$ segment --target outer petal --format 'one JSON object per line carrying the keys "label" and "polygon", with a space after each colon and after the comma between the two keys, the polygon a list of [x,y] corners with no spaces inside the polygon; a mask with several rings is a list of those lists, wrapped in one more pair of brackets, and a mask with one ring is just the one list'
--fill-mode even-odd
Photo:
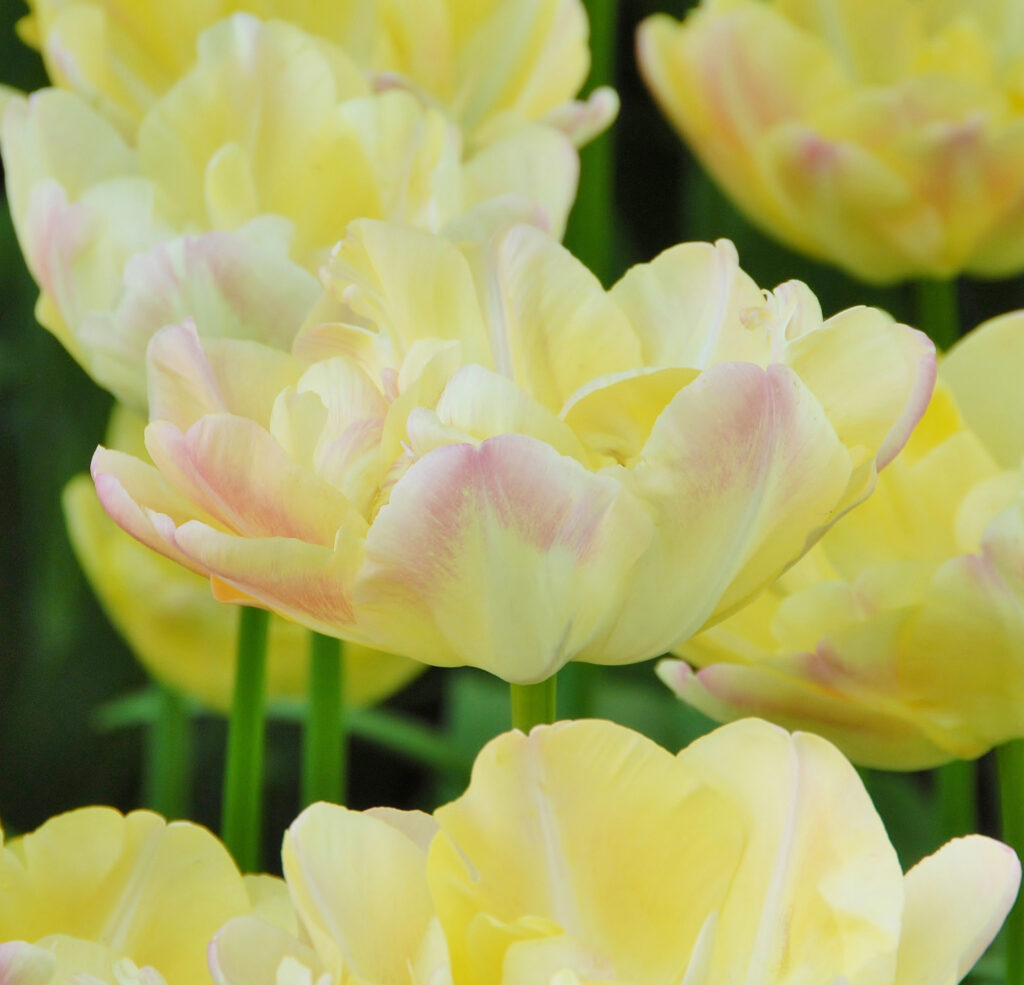
{"label": "outer petal", "polygon": [[594,475],[532,438],[505,434],[475,446],[454,444],[431,451],[404,474],[372,525],[366,544],[366,562],[355,591],[360,622],[385,646],[433,664],[482,666],[509,681],[529,683],[551,675],[595,634],[614,606],[629,568],[652,534],[647,517],[614,480]]}
{"label": "outer petal", "polygon": [[750,364],[720,364],[680,391],[659,418],[630,477],[632,491],[650,505],[659,526],[659,534],[629,580],[629,593],[618,621],[607,638],[584,653],[583,659],[612,663],[629,662],[659,654],[697,631],[714,614],[736,605],[793,562],[830,521],[850,477],[850,459],[813,396],[789,370],[775,364],[766,371]]}
{"label": "outer petal", "polygon": [[528,737],[513,731],[494,740],[478,755],[469,789],[460,799],[435,812],[442,831],[430,847],[430,881],[450,946],[454,982],[502,981],[500,969],[529,959],[519,951],[528,943],[537,982],[548,960],[538,949],[553,949],[586,981],[681,982],[693,947],[709,913],[721,904],[738,869],[747,833],[744,820],[726,801],[698,781],[691,769],[645,738],[609,722],[572,722],[534,729]]}
{"label": "outer petal", "polygon": [[424,850],[396,827],[380,819],[332,805],[316,804],[304,811],[287,831],[282,852],[284,871],[296,906],[318,952],[335,979],[344,972],[366,982],[399,983],[408,981],[408,967],[414,964],[435,911],[426,880],[426,856]]}
{"label": "outer petal", "polygon": [[8,941],[0,944],[0,985],[47,985],[52,979],[56,970],[56,959],[51,952],[23,941]]}
{"label": "outer petal", "polygon": [[953,841],[919,863],[907,875],[905,881],[906,902],[895,979],[896,985],[957,985],[967,974],[998,932],[1017,895],[1021,874],[1020,863],[1012,849],[996,841],[976,835]]}
{"label": "outer petal", "polygon": [[241,876],[224,847],[207,830],[183,821],[167,824],[155,814],[139,811],[123,816],[110,808],[86,808],[58,816],[4,850],[0,865],[0,938],[37,940],[55,932],[109,944],[141,965],[149,964],[159,969],[171,985],[198,981],[205,973],[205,950],[211,935],[229,918],[247,912],[250,905]]}
{"label": "outer petal", "polygon": [[[223,713],[230,705],[233,684],[237,621],[236,611],[211,597],[209,581],[160,556],[121,531],[103,511],[88,476],[79,476],[66,487],[63,498],[65,516],[75,553],[109,618],[147,669],[160,680]],[[373,704],[397,689],[422,670],[421,664],[351,644],[346,649],[345,701],[354,705]],[[308,631],[294,622],[271,618],[267,673],[268,698],[300,699],[307,694]]]}
{"label": "outer petal", "polygon": [[209,946],[209,970],[216,985],[302,985],[318,981],[324,973],[323,965],[315,950],[303,944],[293,935],[256,917],[244,916],[229,921],[217,933]]}
{"label": "outer petal", "polygon": [[903,905],[902,872],[879,818],[854,769],[833,746],[813,735],[790,735],[764,722],[749,720],[718,729],[681,752],[678,759],[704,784],[724,797],[749,820],[748,836],[740,864],[718,914],[709,980],[717,982],[752,981],[806,985],[842,979],[854,985],[892,981]]}
{"label": "outer petal", "polygon": [[941,377],[950,386],[960,410],[971,429],[975,431],[1003,468],[1017,469],[1024,459],[1024,430],[1012,423],[1024,419],[1024,397],[1020,383],[1020,372],[1024,362],[1024,313],[1017,312],[993,319],[974,329],[951,350],[942,362]]}

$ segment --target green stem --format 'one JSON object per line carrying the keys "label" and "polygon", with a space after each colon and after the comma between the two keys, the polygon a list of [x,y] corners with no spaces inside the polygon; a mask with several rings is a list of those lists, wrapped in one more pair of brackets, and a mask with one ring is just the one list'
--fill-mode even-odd
{"label": "green stem", "polygon": [[917,326],[929,336],[941,351],[949,349],[960,336],[960,323],[957,286],[956,280],[933,280],[923,279],[916,282],[916,306]]}
{"label": "green stem", "polygon": [[594,693],[596,687],[599,668],[592,664],[577,662],[570,662],[558,673],[558,702],[559,718],[570,719],[581,719],[593,717]]}
{"label": "green stem", "polygon": [[[1013,740],[997,749],[997,764],[1003,841],[1015,850],[1019,856],[1024,856],[1024,740]],[[1003,933],[1006,940],[1006,985],[1024,985],[1024,907],[1019,896],[1005,923]]]}
{"label": "green stem", "polygon": [[185,699],[178,693],[158,683],[155,688],[157,702],[154,719],[148,726],[143,802],[152,809],[169,819],[186,818],[189,813],[189,792],[191,776],[192,743],[190,715]]}
{"label": "green stem", "polygon": [[978,828],[976,775],[974,762],[957,760],[938,768],[935,772],[943,841],[975,832]]}
{"label": "green stem", "polygon": [[240,607],[234,690],[229,722],[222,810],[222,839],[244,873],[256,871],[260,864],[260,857],[264,764],[265,720],[265,690],[268,611],[253,607]]}
{"label": "green stem", "polygon": [[527,685],[510,684],[512,726],[528,734],[534,725],[553,723],[556,719],[556,677],[553,676],[539,683]]}
{"label": "green stem", "polygon": [[308,703],[303,746],[302,793],[303,807],[318,801],[342,803],[345,792],[346,738],[344,731],[344,662],[340,640],[314,632],[311,636]]}
{"label": "green stem", "polygon": [[[566,243],[572,252],[591,269],[607,287],[615,274],[614,169],[615,143],[614,126],[595,139],[581,151],[581,167],[579,187],[566,235]],[[585,0],[590,26],[591,69],[587,88],[615,84],[618,1],[614,0]]]}

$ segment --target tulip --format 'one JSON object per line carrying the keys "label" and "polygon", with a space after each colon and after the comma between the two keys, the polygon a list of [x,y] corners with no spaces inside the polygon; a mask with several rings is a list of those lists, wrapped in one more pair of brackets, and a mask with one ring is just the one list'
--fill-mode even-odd
{"label": "tulip", "polygon": [[826,741],[752,720],[723,727],[674,756],[637,733],[605,721],[570,722],[502,735],[480,752],[467,793],[432,815],[384,810],[359,813],[326,804],[312,805],[294,822],[283,840],[284,873],[301,926],[300,936],[277,930],[255,917],[234,918],[217,934],[209,956],[215,985],[272,985],[276,982],[449,982],[459,985],[630,983],[637,985],[828,982],[910,985],[959,981],[991,941],[1017,894],[1021,865],[1008,847],[979,835],[950,842],[905,874],[854,768]]}
{"label": "tulip", "polygon": [[297,339],[294,356],[231,340],[200,340],[190,324],[163,329],[149,346],[150,409],[146,445],[155,467],[116,451],[98,448],[92,467],[101,501],[116,522],[149,546],[210,578],[218,598],[268,607],[316,630],[442,666],[475,665],[518,685],[544,681],[571,659],[618,665],[656,656],[743,602],[790,565],[836,518],[869,493],[877,470],[898,451],[927,403],[934,375],[934,349],[925,337],[873,309],[852,309],[825,321],[810,290],[794,282],[764,296],[742,271],[731,243],[681,245],[632,270],[609,292],[554,240],[531,226],[510,227],[482,248],[379,222],[355,222],[324,276],[335,303]]}
{"label": "tulip", "polygon": [[[218,712],[226,713],[230,706],[234,677],[237,614],[211,597],[209,581],[143,547],[114,524],[100,505],[91,478],[80,474],[65,489],[63,501],[69,534],[77,559],[107,615],[147,671],[158,681]],[[345,649],[344,699],[348,705],[359,706],[381,702],[423,670],[421,664],[352,644]],[[271,621],[267,663],[267,695],[270,701],[305,700],[308,692],[309,634],[295,623],[276,618]],[[112,447],[132,450],[144,457],[141,417],[120,406],[113,413],[106,438]]]}
{"label": "tulip", "polygon": [[399,0],[299,0],[287,3],[265,0],[258,2],[179,0],[172,7],[155,0],[135,0],[130,15],[112,0],[87,0],[69,5],[65,0],[30,0],[31,14],[18,25],[23,38],[41,51],[53,82],[81,94],[127,132],[133,129],[153,105],[190,67],[199,35],[218,20],[244,8],[267,18],[285,18],[308,33],[343,48],[377,88],[401,86],[438,105],[457,122],[471,144],[478,147],[515,128],[539,121],[551,122],[582,143],[605,128],[617,112],[616,94],[608,89],[597,90],[586,103],[573,101],[588,75],[589,62],[587,13],[581,0],[502,0],[482,4],[475,0],[442,0],[436,3],[406,3]]}
{"label": "tulip", "polygon": [[642,23],[637,42],[642,73],[661,107],[712,176],[753,223],[794,248],[876,283],[912,277],[946,279],[961,272],[1004,277],[1024,269],[1024,112],[1021,101],[1021,23],[1016,3],[979,4],[962,0],[838,0],[818,4],[780,0],[704,0],[682,23],[658,14]]}
{"label": "tulip", "polygon": [[1013,425],[1024,413],[1024,311],[986,322],[953,348],[940,365],[938,388],[922,421],[905,448],[880,476],[876,492],[825,536],[818,546],[751,606],[679,648],[678,654],[701,669],[694,674],[685,662],[664,662],[658,674],[680,697],[720,721],[757,713],[787,726],[811,729],[834,741],[855,762],[884,768],[916,769],[956,759],[969,759],[1024,733],[1024,431]]}
{"label": "tulip", "polygon": [[206,980],[206,955],[210,938],[225,921],[250,914],[285,932],[298,929],[283,882],[270,876],[242,877],[224,847],[204,828],[188,822],[166,823],[160,816],[139,810],[125,816],[108,807],[89,807],[53,817],[35,831],[5,845],[0,831],[0,979],[7,985],[64,985],[69,982],[109,985],[189,985]]}
{"label": "tulip", "polygon": [[12,214],[22,251],[42,293],[36,315],[95,379],[124,402],[145,409],[145,346],[156,329],[190,316],[218,336],[260,340],[286,348],[321,293],[314,274],[351,219],[364,216],[387,218],[468,238],[513,216],[537,222],[561,233],[575,191],[579,159],[568,137],[548,125],[528,124],[464,155],[459,131],[442,113],[399,87],[376,93],[356,64],[339,49],[290,25],[240,14],[212,25],[198,40],[198,58],[148,109],[127,137],[81,96],[55,88],[8,101],[3,118],[2,150]]}

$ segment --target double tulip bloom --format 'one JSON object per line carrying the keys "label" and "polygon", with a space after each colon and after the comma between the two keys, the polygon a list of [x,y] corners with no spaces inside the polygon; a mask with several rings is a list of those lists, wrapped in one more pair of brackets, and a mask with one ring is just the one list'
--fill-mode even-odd
{"label": "double tulip bloom", "polygon": [[1007,276],[1024,268],[1024,68],[1020,6],[1015,0],[829,0],[819,3],[788,0],[705,0],[680,23],[663,14],[646,20],[639,33],[639,58],[644,77],[666,114],[733,201],[767,233],[812,256],[829,261],[866,280],[884,282],[909,277],[947,278],[962,271],[987,276]]}
{"label": "double tulip bloom", "polygon": [[[145,346],[156,329],[190,316],[216,336],[254,339],[286,348],[319,294],[315,273],[352,218],[384,218],[468,239],[514,218],[538,223],[560,235],[576,191],[578,157],[573,141],[605,126],[616,108],[607,91],[590,106],[570,102],[587,68],[586,19],[578,2],[532,4],[546,13],[535,23],[522,4],[501,4],[486,14],[430,8],[453,36],[395,7],[371,45],[405,52],[404,31],[431,31],[443,66],[457,54],[461,81],[445,90],[451,107],[404,73],[404,62],[383,74],[360,63],[365,52],[341,26],[367,24],[379,17],[317,4],[282,5],[282,14],[312,23],[310,29],[240,13],[205,25],[218,5],[155,5],[138,23],[111,16],[102,4],[41,4],[35,25],[55,78],[68,86],[6,101],[2,145],[8,195],[19,242],[42,293],[36,314],[97,382],[140,410],[145,407]],[[521,47],[496,60],[492,47],[512,37]],[[494,67],[487,84],[478,76],[487,61]],[[163,32],[157,11],[170,21]]]}
{"label": "double tulip bloom", "polygon": [[288,354],[251,342],[200,339],[190,324],[158,332],[149,348],[150,409],[145,443],[154,465],[101,447],[92,462],[99,496],[116,521],[144,543],[210,578],[219,598],[266,606],[314,629],[441,666],[471,664],[518,684],[543,680],[572,658],[608,664],[639,661],[663,652],[746,600],[796,559],[835,519],[869,493],[877,468],[897,453],[927,403],[934,375],[934,350],[926,338],[872,309],[853,309],[824,321],[811,292],[795,282],[766,297],[739,268],[730,243],[682,245],[629,272],[609,293],[563,247],[531,226],[514,227],[481,246],[458,248],[443,238],[378,222],[355,222],[324,275],[330,295]]}
{"label": "double tulip bloom", "polygon": [[870,766],[915,769],[958,758],[974,758],[994,746],[1024,735],[1024,436],[1019,424],[1024,417],[1024,313],[1015,313],[981,325],[944,356],[931,406],[905,449],[882,474],[874,494],[828,533],[814,551],[746,609],[686,644],[678,653],[700,669],[694,674],[684,662],[663,662],[660,675],[681,697],[721,721],[755,713],[791,727],[807,728],[834,740],[853,759]]}
{"label": "double tulip bloom", "polygon": [[1012,850],[979,835],[951,842],[904,875],[878,816],[853,768],[823,739],[751,721],[724,727],[674,756],[634,732],[606,722],[567,723],[501,736],[480,752],[467,793],[433,814],[380,809],[360,813],[321,803],[304,811],[284,836],[284,879],[241,879],[214,837],[190,824],[163,825],[156,816],[89,809],[56,818],[0,855],[0,978],[8,985],[59,985],[67,981],[122,985],[188,985],[205,979],[204,956],[216,985],[344,985],[574,985],[594,981],[654,985],[846,981],[854,985],[929,985],[960,980],[995,935],[1016,894],[1021,870]]}

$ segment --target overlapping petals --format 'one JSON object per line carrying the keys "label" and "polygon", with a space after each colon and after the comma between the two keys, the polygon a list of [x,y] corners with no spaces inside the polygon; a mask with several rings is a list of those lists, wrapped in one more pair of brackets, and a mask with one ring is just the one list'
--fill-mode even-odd
{"label": "overlapping petals", "polygon": [[636,733],[604,721],[567,723],[501,736],[481,751],[466,795],[429,816],[388,810],[359,813],[322,803],[305,810],[284,837],[284,872],[303,931],[285,934],[250,916],[231,921],[217,936],[210,956],[216,985],[265,985],[285,981],[358,981],[373,985],[451,982],[455,985],[610,982],[650,985],[846,981],[859,985],[919,985],[960,979],[990,942],[1015,897],[1021,869],[1011,850],[980,835],[954,841],[904,875],[883,828],[854,770],[832,746],[816,736],[788,734],[763,722],[747,721],[722,728],[674,757]]}
{"label": "overlapping petals", "polygon": [[812,256],[827,260],[866,280],[884,282],[909,277],[948,277],[964,271],[990,276],[1010,275],[1024,266],[1024,129],[1020,18],[1015,4],[894,0],[705,0],[681,23],[659,14],[642,24],[638,39],[640,64],[648,84],[667,116],[734,202],[767,233]]}
{"label": "overlapping petals", "polygon": [[100,448],[92,464],[100,499],[118,523],[149,546],[210,577],[218,595],[262,604],[312,628],[435,664],[480,666],[514,683],[542,680],[571,659],[623,664],[655,656],[741,603],[791,564],[836,518],[869,493],[878,467],[894,455],[928,402],[935,352],[926,338],[872,309],[853,309],[825,321],[810,291],[795,282],[763,297],[739,268],[732,245],[688,244],[632,270],[608,294],[571,255],[537,229],[521,225],[463,251],[440,237],[375,222],[355,222],[325,275],[330,297],[287,355],[252,343],[200,339],[189,325],[162,330],[149,348],[151,418],[145,441],[155,466]]}
{"label": "overlapping petals", "polygon": [[[238,613],[212,598],[208,581],[140,545],[116,526],[102,509],[89,476],[80,474],[64,489],[64,512],[75,555],[108,616],[144,666],[156,679],[212,708],[226,713],[232,697]],[[422,664],[353,644],[345,649],[344,701],[357,707],[381,701],[410,681],[422,668]],[[299,625],[275,617],[270,622],[266,690],[270,701],[304,699],[308,692],[309,635]],[[107,436],[108,445],[146,456],[142,441],[143,419],[121,406],[113,414]]]}
{"label": "overlapping petals", "polygon": [[617,100],[611,90],[599,90],[586,102],[575,101],[589,70],[588,23],[581,0],[443,0],[427,3],[408,3],[403,0],[304,0],[288,4],[273,0],[180,1],[171,9],[156,0],[132,0],[128,4],[97,0],[31,0],[32,13],[19,24],[23,38],[41,49],[53,82],[80,93],[128,132],[191,65],[197,37],[215,22],[239,11],[286,19],[310,34],[342,48],[378,88],[400,86],[443,108],[475,147],[530,123],[545,121],[561,128],[579,144],[602,130],[616,114]]}
{"label": "overlapping petals", "polygon": [[52,818],[36,831],[0,847],[0,979],[8,985],[63,985],[70,982],[109,985],[188,985],[205,980],[207,948],[213,933],[228,919],[255,914],[284,931],[298,929],[282,883],[270,877],[242,877],[225,848],[205,829],[187,822],[168,823],[151,812],[137,811],[125,816],[110,808],[92,806]]}
{"label": "overlapping petals", "polygon": [[907,446],[882,475],[872,496],[828,533],[815,550],[746,609],[694,639],[677,652],[700,670],[681,662],[665,662],[658,668],[663,679],[684,699],[721,721],[756,713],[791,727],[809,728],[837,742],[852,759],[871,766],[911,769],[978,755],[1024,733],[1024,453],[1020,435],[1021,375],[1024,370],[1024,314],[1016,313],[983,324],[952,349],[940,367],[940,382],[928,411]]}
{"label": "overlapping petals", "polygon": [[[314,273],[354,217],[378,217],[466,237],[516,218],[539,223],[560,235],[577,186],[578,156],[569,138],[551,126],[526,122],[469,154],[459,130],[441,111],[400,86],[378,91],[344,50],[289,24],[239,14],[214,24],[198,37],[198,50],[126,134],[79,95],[56,88],[9,101],[4,114],[2,147],[9,199],[20,244],[41,292],[37,315],[94,378],[124,401],[145,408],[145,347],[155,330],[193,316],[211,335],[252,339],[287,348],[320,293]],[[73,5],[66,16],[81,17],[88,5]]]}

